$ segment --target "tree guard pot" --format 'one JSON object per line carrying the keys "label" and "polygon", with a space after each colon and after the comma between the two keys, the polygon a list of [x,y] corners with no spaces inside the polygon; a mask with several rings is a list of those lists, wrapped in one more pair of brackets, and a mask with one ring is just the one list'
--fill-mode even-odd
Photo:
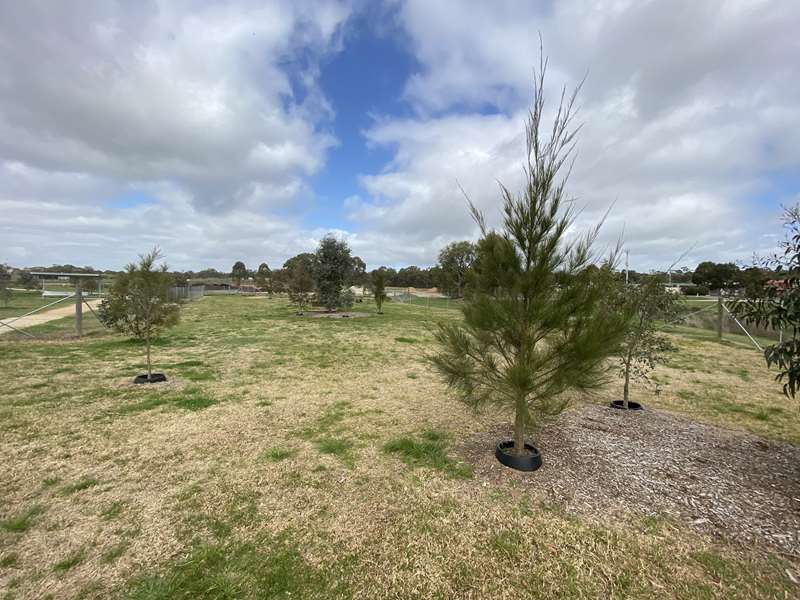
{"label": "tree guard pot", "polygon": [[[627,410],[639,411],[643,410],[643,406],[637,402],[629,401],[628,404]],[[624,401],[620,400],[615,400],[610,403],[610,407],[617,409],[625,410]]]}
{"label": "tree guard pot", "polygon": [[540,468],[542,464],[541,456],[538,449],[527,443],[523,446],[529,453],[521,456],[516,456],[510,453],[513,450],[514,442],[509,440],[497,444],[495,455],[498,461],[504,465],[515,470],[531,472]]}
{"label": "tree guard pot", "polygon": [[152,375],[149,379],[147,374],[143,374],[136,376],[134,380],[134,384],[158,383],[167,381],[165,374],[161,373],[152,373]]}

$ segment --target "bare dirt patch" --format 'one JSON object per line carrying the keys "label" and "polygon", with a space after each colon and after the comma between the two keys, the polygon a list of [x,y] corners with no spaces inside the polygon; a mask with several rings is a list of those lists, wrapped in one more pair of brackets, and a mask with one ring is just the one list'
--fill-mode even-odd
{"label": "bare dirt patch", "polygon": [[551,500],[571,510],[600,517],[627,511],[640,515],[668,515],[685,522],[696,529],[748,545],[756,544],[769,547],[795,559],[800,558],[800,447],[693,421],[657,410],[625,413],[598,405],[584,405],[563,415],[558,421],[545,428],[537,441],[545,465],[533,474],[522,474],[502,466],[493,457],[493,448],[497,441],[510,438],[510,429],[499,428],[475,435],[460,451],[475,467],[476,476],[494,482],[514,480],[519,484],[548,494]]}

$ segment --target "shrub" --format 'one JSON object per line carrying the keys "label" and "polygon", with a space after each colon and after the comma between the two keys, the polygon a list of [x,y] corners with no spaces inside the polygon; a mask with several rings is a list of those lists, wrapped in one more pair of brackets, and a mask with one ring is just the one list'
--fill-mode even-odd
{"label": "shrub", "polygon": [[318,301],[327,309],[331,311],[341,305],[341,295],[352,269],[353,262],[350,254],[350,250],[346,242],[338,240],[331,234],[322,239],[316,252],[314,267],[314,279],[316,286]]}
{"label": "shrub", "polygon": [[99,318],[106,325],[120,332],[128,334],[145,343],[148,379],[152,379],[151,346],[152,340],[162,330],[177,324],[179,317],[179,305],[169,300],[169,292],[173,281],[166,264],[156,265],[161,256],[159,249],[155,247],[150,253],[140,256],[140,262],[128,264],[125,272],[118,276],[99,308]]}

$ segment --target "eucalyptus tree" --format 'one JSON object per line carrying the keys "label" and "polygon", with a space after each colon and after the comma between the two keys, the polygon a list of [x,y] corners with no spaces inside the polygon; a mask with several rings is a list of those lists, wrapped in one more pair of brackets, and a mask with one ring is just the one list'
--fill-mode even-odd
{"label": "eucalyptus tree", "polygon": [[461,298],[463,294],[468,272],[475,259],[475,245],[468,241],[452,242],[441,250],[438,257],[439,261],[440,277],[443,287],[451,297]]}
{"label": "eucalyptus tree", "polygon": [[764,350],[764,356],[768,367],[777,367],[776,381],[783,382],[783,393],[788,397],[794,398],[800,385],[800,205],[784,208],[784,226],[787,231],[786,238],[780,243],[779,250],[770,257],[762,260],[762,267],[773,269],[772,275],[773,279],[750,289],[747,297],[734,303],[732,312],[749,323],[769,328],[782,333],[779,343],[768,345]]}
{"label": "eucalyptus tree", "polygon": [[243,280],[247,279],[248,275],[248,271],[245,265],[242,261],[238,261],[233,265],[231,273],[231,277],[238,287],[240,286]]}
{"label": "eucalyptus tree", "polygon": [[163,330],[175,325],[179,318],[179,305],[170,299],[170,289],[174,282],[166,264],[156,264],[162,257],[160,250],[156,247],[148,253],[140,256],[138,263],[130,263],[124,272],[116,276],[114,282],[100,306],[98,314],[101,322],[117,331],[128,334],[135,338],[144,342],[146,348],[147,382],[153,382],[151,355],[152,340]]}
{"label": "eucalyptus tree", "polygon": [[270,294],[272,293],[271,282],[271,271],[267,263],[265,262],[260,264],[256,273],[255,280],[257,287],[267,290]]}
{"label": "eucalyptus tree", "polygon": [[499,443],[495,454],[504,464],[531,471],[541,464],[537,449],[525,443],[525,434],[545,418],[560,413],[568,404],[565,391],[590,391],[608,380],[606,359],[624,336],[626,323],[622,313],[606,311],[613,289],[615,250],[595,269],[586,268],[602,258],[592,249],[600,228],[600,224],[579,235],[571,235],[577,214],[565,191],[577,130],[574,125],[575,103],[580,85],[569,96],[564,89],[551,126],[545,126],[544,80],[547,62],[543,59],[534,77],[534,99],[526,125],[526,157],[522,190],[516,194],[500,183],[502,203],[502,227],[490,230],[483,214],[470,203],[472,214],[482,232],[462,308],[463,320],[440,323],[435,335],[441,350],[428,358],[450,387],[456,390],[462,400],[476,408],[486,407],[513,414],[513,442]]}

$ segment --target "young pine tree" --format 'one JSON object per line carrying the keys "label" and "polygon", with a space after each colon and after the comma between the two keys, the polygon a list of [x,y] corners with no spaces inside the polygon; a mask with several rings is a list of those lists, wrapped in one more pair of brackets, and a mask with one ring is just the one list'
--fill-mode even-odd
{"label": "young pine tree", "polygon": [[156,265],[161,256],[160,249],[154,248],[151,252],[140,256],[139,262],[129,264],[124,272],[116,277],[114,283],[99,308],[99,318],[107,326],[145,342],[148,380],[152,380],[151,343],[161,330],[175,325],[179,318],[179,305],[169,299],[169,291],[173,284],[173,280],[166,264]]}
{"label": "young pine tree", "polygon": [[430,360],[451,387],[457,390],[464,401],[477,408],[487,406],[514,413],[513,455],[525,455],[525,432],[544,418],[562,411],[566,405],[563,393],[569,390],[591,390],[605,381],[607,370],[605,360],[623,337],[626,323],[621,313],[605,311],[612,290],[613,262],[611,257],[599,268],[589,269],[597,257],[591,250],[600,226],[577,238],[567,238],[567,232],[574,223],[575,211],[565,200],[565,185],[568,173],[558,176],[574,147],[576,131],[572,125],[577,88],[568,99],[563,92],[553,125],[543,134],[544,95],[543,88],[546,63],[543,59],[534,78],[534,102],[526,125],[527,157],[523,190],[516,195],[501,184],[504,223],[498,231],[488,229],[482,214],[469,203],[482,232],[462,308],[463,322],[440,324],[436,336],[442,350]]}

